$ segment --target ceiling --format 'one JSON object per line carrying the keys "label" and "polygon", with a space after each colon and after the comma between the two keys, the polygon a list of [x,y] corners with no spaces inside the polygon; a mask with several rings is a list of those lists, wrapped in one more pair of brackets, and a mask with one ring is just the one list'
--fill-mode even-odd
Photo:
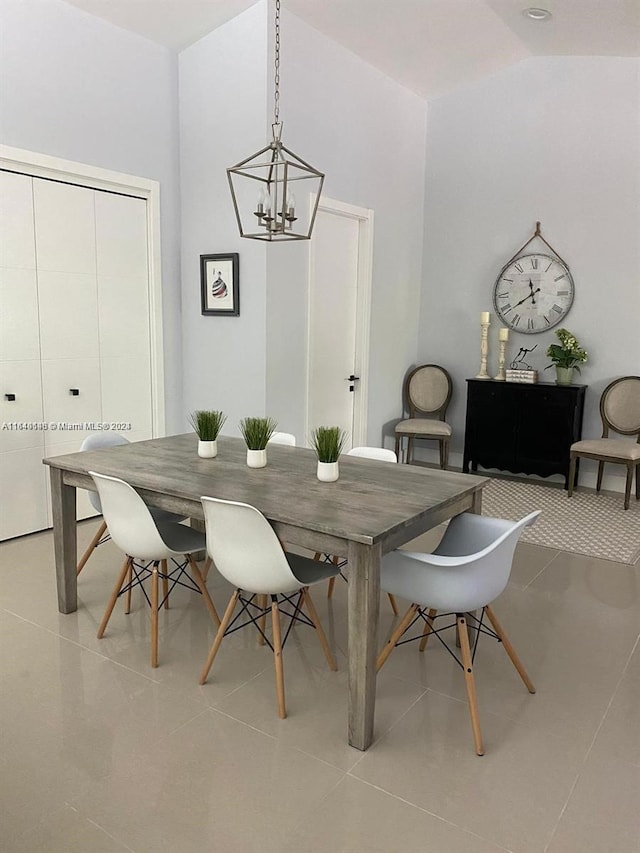
{"label": "ceiling", "polygon": [[[282,0],[283,7],[399,82],[426,98],[436,96],[478,79],[533,55],[640,56],[640,0]],[[179,52],[259,0],[66,0],[68,3]],[[535,22],[522,13],[531,4],[550,10],[551,18]],[[283,44],[286,52],[286,28],[282,30]]]}

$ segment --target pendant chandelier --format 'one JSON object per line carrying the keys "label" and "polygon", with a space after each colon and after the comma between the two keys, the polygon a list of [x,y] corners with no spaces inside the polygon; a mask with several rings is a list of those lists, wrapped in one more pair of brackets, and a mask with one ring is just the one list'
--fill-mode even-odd
{"label": "pendant chandelier", "polygon": [[[324,179],[324,175],[283,145],[281,139],[283,125],[279,118],[280,48],[280,0],[275,0],[274,115],[271,143],[256,153],[227,169],[227,173],[237,222],[241,237],[266,241],[307,240],[311,237]],[[297,206],[303,197],[302,192],[316,193],[313,205]]]}

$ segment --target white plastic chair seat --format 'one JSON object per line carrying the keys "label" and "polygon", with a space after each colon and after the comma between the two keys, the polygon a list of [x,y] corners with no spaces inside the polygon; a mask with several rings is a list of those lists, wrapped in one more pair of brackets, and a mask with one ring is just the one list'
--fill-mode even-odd
{"label": "white plastic chair seat", "polygon": [[348,451],[347,455],[357,457],[373,460],[397,463],[397,457],[395,452],[389,449],[369,446],[362,446],[360,447],[355,447]]}
{"label": "white plastic chair seat", "polygon": [[308,586],[330,578],[335,577],[338,572],[337,568],[334,564],[309,558],[286,551],[285,555],[293,574],[298,582],[298,586]]}
{"label": "white plastic chair seat", "polygon": [[206,537],[204,533],[188,526],[171,521],[158,522],[153,515],[160,537],[166,547],[165,553],[160,556],[155,554],[145,555],[147,559],[153,560],[193,553],[205,550],[206,546]]}
{"label": "white plastic chair seat", "polygon": [[296,446],[296,439],[295,435],[289,433],[281,432],[274,432],[268,441],[268,444],[276,444],[290,446]]}
{"label": "white plastic chair seat", "polygon": [[621,460],[630,461],[640,460],[640,444],[628,440],[618,439],[601,438],[601,439],[582,440],[571,445],[570,451],[582,454],[592,454],[598,457],[606,456],[609,457],[615,457]]}
{"label": "white plastic chair seat", "polygon": [[414,418],[401,421],[396,425],[395,430],[396,434],[404,434],[442,436],[451,436],[452,430],[449,424],[443,421],[433,419],[419,418]]}

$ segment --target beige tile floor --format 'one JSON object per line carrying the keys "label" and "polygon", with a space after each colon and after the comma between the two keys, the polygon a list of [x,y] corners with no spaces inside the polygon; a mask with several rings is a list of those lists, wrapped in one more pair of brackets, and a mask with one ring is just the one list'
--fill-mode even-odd
{"label": "beige tile floor", "polygon": [[[498,645],[487,638],[479,650],[476,673],[486,753],[481,759],[474,754],[462,677],[453,660],[433,641],[423,656],[411,645],[396,650],[378,679],[375,743],[366,754],[346,745],[346,585],[339,582],[331,605],[319,588],[315,599],[338,658],[340,672],[329,673],[312,630],[301,628],[292,633],[284,657],[289,718],[277,719],[271,655],[246,630],[227,638],[205,687],[196,681],[214,631],[199,596],[180,591],[161,617],[160,668],[149,668],[148,614],[139,599],[130,617],[118,605],[103,641],[95,633],[120,561],[112,542],[100,547],[79,579],[79,611],[66,616],[57,613],[50,532],[0,544],[1,744],[0,755],[1,849],[7,853],[205,853],[287,853],[396,853],[638,853],[640,846],[640,568],[528,545],[518,547],[511,583],[495,607],[539,690],[530,697]],[[213,572],[208,585],[221,611],[230,590]],[[383,633],[392,626],[392,615],[386,599],[381,602]],[[80,525],[80,543],[88,542],[96,522]]]}

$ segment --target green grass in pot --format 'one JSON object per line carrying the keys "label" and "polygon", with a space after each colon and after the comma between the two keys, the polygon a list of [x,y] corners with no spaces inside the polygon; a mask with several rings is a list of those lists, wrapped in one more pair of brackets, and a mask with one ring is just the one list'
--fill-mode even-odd
{"label": "green grass in pot", "polygon": [[320,462],[329,463],[337,462],[346,442],[347,436],[346,432],[339,427],[331,427],[321,426],[312,431],[311,441]]}
{"label": "green grass in pot", "polygon": [[202,441],[215,441],[217,438],[226,420],[226,416],[222,411],[202,410],[196,410],[190,416],[190,421],[198,437]]}
{"label": "green grass in pot", "polygon": [[248,417],[241,420],[239,426],[247,447],[250,450],[264,450],[269,440],[277,427],[277,423],[274,418],[262,417]]}

